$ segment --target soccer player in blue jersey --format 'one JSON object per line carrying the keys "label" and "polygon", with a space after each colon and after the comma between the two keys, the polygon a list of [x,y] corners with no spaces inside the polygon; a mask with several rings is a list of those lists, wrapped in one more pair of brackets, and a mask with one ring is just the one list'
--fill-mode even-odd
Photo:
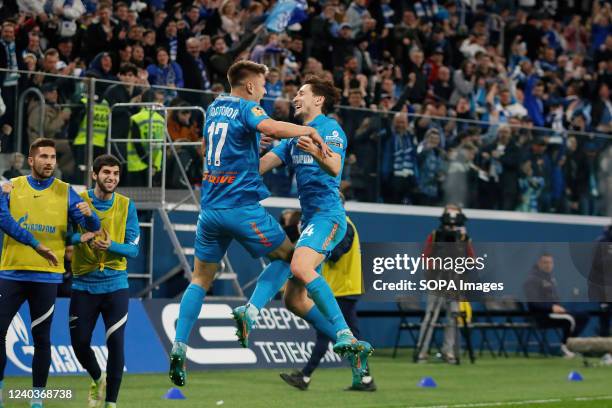
{"label": "soccer player in blue jersey", "polygon": [[331,82],[312,77],[303,84],[294,100],[295,114],[304,123],[317,129],[333,153],[324,157],[310,139],[302,137],[285,140],[260,159],[260,174],[284,164],[292,166],[296,173],[299,199],[302,210],[302,231],[298,240],[289,270],[277,271],[264,270],[260,276],[255,290],[248,304],[234,310],[238,323],[239,337],[245,339],[260,309],[273,297],[292,274],[285,290],[285,303],[290,310],[311,323],[320,331],[335,339],[334,349],[338,354],[347,356],[358,373],[366,371],[368,357],[373,351],[371,345],[364,341],[357,341],[352,335],[335,299],[326,295],[332,291],[318,271],[322,263],[344,236],[347,228],[346,215],[339,192],[341,176],[347,145],[347,138],[339,124],[325,115],[332,110],[340,94]]}
{"label": "soccer player in blue jersey", "polygon": [[[174,384],[184,386],[186,377],[185,364],[188,348],[186,343],[202,306],[205,294],[211,285],[220,262],[232,240],[236,239],[255,257],[267,256],[272,260],[267,270],[273,275],[286,268],[294,248],[278,223],[258,202],[270,195],[259,173],[259,132],[278,139],[300,136],[311,141],[313,148],[319,149],[323,157],[329,156],[331,152],[314,127],[302,126],[270,119],[259,103],[265,92],[266,66],[249,61],[240,61],[230,67],[228,77],[232,92],[228,95],[221,95],[208,107],[204,126],[206,147],[203,181],[201,191],[201,211],[198,220],[195,244],[195,263],[191,283],[187,288],[181,300],[174,344],[171,352],[169,377]],[[334,295],[328,290],[332,301]]]}
{"label": "soccer player in blue jersey", "polygon": [[[15,230],[5,235],[0,264],[0,395],[2,390],[4,371],[6,364],[6,336],[10,323],[22,304],[27,301],[30,309],[32,334],[34,342],[34,354],[32,362],[33,396],[31,407],[41,408],[43,404],[41,393],[46,386],[51,360],[50,331],[58,285],[62,282],[64,270],[63,262],[58,263],[64,256],[68,223],[72,222],[89,231],[98,231],[101,222],[71,186],[52,176],[57,165],[55,143],[52,139],[39,138],[30,145],[28,162],[32,170],[31,175],[18,177],[11,180],[12,188],[10,195],[2,194],[0,218],[4,221],[12,216],[26,232],[15,234]],[[53,254],[45,254],[49,262],[35,255],[34,249],[42,242]],[[42,253],[39,247],[36,252]]]}
{"label": "soccer player in blue jersey", "polygon": [[[79,227],[79,231],[72,236],[72,243],[75,247],[72,262],[73,277],[69,323],[72,346],[79,361],[92,378],[88,399],[88,407],[93,408],[103,407],[115,408],[124,369],[124,334],[128,316],[129,290],[127,267],[127,258],[135,258],[139,251],[140,231],[136,207],[130,199],[116,192],[120,180],[121,166],[119,160],[112,155],[104,154],[94,160],[92,177],[95,183],[94,188],[81,193],[81,197],[101,219],[102,230],[96,234],[86,231]],[[93,351],[90,346],[92,334],[100,313],[104,321],[108,351],[106,373],[102,373]]]}

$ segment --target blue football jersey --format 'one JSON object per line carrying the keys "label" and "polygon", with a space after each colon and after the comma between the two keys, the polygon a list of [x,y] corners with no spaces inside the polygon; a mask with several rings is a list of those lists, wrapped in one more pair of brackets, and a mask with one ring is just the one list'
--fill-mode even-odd
{"label": "blue football jersey", "polygon": [[204,170],[201,193],[201,208],[217,209],[238,207],[254,204],[271,195],[265,186],[259,173],[259,135],[256,129],[257,125],[262,121],[269,118],[262,107],[257,103],[229,95],[221,95],[207,108],[204,130],[204,137],[206,141],[206,150],[204,160]]}
{"label": "blue football jersey", "polygon": [[344,212],[341,200],[339,196],[339,190],[347,145],[346,135],[338,123],[334,119],[320,115],[307,125],[315,128],[330,148],[341,156],[341,169],[338,177],[333,177],[323,170],[310,154],[303,151],[297,147],[298,138],[285,139],[271,151],[278,156],[285,165],[291,166],[295,169],[299,200],[305,218],[307,219],[318,211],[337,212]]}

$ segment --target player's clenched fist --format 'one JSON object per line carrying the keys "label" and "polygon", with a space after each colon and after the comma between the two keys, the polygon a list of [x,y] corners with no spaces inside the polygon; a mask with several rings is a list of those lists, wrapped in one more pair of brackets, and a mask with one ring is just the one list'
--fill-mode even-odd
{"label": "player's clenched fist", "polygon": [[89,217],[92,216],[92,211],[89,205],[85,202],[81,202],[77,204],[77,207],[83,216]]}

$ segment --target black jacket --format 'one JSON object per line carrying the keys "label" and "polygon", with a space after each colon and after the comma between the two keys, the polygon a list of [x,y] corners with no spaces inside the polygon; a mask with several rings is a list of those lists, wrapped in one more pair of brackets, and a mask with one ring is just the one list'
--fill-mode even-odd
{"label": "black jacket", "polygon": [[552,312],[552,308],[553,304],[559,304],[559,296],[557,290],[557,283],[552,273],[547,273],[538,269],[538,267],[534,266],[523,286],[527,301],[529,310],[537,315],[546,315]]}
{"label": "black jacket", "polygon": [[213,54],[210,59],[210,67],[209,67],[212,83],[218,82],[223,84],[226,91],[231,90],[227,78],[227,73],[230,67],[234,62],[237,56],[249,47],[256,36],[254,33],[248,33],[243,36],[237,45],[233,47],[224,54],[216,53]]}

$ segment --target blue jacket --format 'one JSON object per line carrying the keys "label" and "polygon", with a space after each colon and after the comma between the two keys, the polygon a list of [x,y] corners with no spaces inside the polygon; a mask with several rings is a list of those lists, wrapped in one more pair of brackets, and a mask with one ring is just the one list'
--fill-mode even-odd
{"label": "blue jacket", "polygon": [[176,62],[170,61],[168,65],[164,67],[152,64],[147,67],[147,71],[149,76],[149,83],[152,85],[169,86],[174,84],[178,88],[184,87],[184,81],[182,69]]}

